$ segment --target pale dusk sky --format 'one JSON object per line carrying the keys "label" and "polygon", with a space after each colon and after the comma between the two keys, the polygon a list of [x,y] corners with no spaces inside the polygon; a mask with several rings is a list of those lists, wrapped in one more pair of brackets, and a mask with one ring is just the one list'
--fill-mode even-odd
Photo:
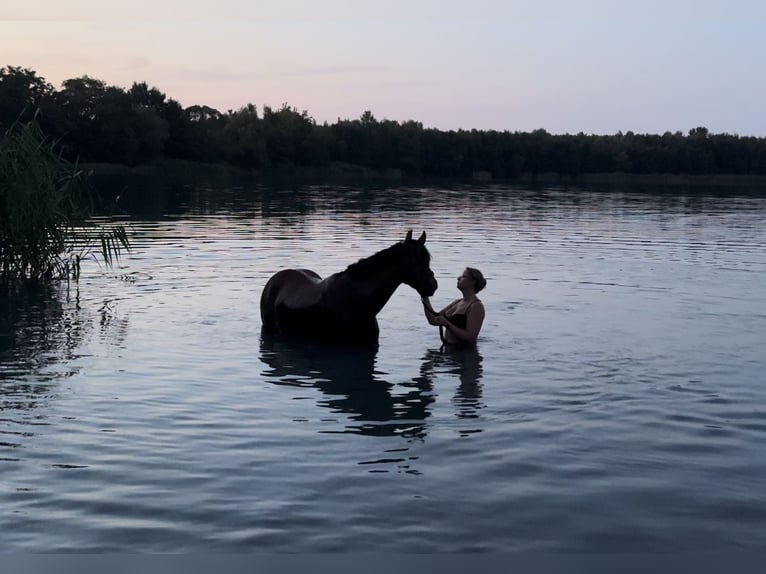
{"label": "pale dusk sky", "polygon": [[542,128],[552,133],[660,133],[704,126],[714,133],[766,136],[766,3],[762,0],[644,0],[638,1],[566,0],[388,0],[384,1],[346,0],[134,0],[124,3],[88,0],[0,0],[0,66],[30,67],[58,89],[64,79],[87,75],[127,89],[135,81],[144,81],[186,106],[202,103],[224,111],[250,103],[278,107],[285,102],[321,122],[357,118],[368,109],[379,119],[414,120],[442,130],[467,129],[526,131]]}

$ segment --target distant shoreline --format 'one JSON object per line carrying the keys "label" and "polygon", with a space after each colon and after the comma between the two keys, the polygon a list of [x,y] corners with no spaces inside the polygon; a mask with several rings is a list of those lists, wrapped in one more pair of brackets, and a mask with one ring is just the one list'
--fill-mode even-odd
{"label": "distant shoreline", "polygon": [[420,184],[489,185],[559,185],[586,186],[591,185],[622,186],[645,185],[680,186],[697,186],[766,187],[766,175],[736,174],[637,174],[620,172],[606,173],[585,173],[574,176],[555,173],[523,174],[513,179],[496,179],[486,172],[475,173],[472,178],[449,178],[419,177],[402,174],[399,170],[380,171],[360,166],[345,164],[335,164],[322,168],[295,167],[262,171],[248,170],[222,163],[215,164],[182,160],[164,160],[160,162],[131,167],[120,164],[100,163],[85,163],[78,166],[81,170],[92,173],[95,178],[112,177],[141,177],[183,179],[198,177],[215,177],[243,179],[258,179],[267,181],[292,180],[316,183],[348,182]]}

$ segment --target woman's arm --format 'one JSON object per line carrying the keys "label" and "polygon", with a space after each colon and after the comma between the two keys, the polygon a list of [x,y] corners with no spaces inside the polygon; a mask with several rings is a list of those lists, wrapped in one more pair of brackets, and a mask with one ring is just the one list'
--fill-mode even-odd
{"label": "woman's arm", "polygon": [[439,315],[432,307],[430,302],[427,297],[420,297],[423,305],[425,316],[429,324],[434,325],[438,325],[436,320]]}

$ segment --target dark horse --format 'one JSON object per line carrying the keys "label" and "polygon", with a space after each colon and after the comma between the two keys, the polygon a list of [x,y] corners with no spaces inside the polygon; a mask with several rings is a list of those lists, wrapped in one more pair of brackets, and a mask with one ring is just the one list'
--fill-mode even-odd
{"label": "dark horse", "polygon": [[425,232],[416,240],[412,239],[411,229],[404,240],[350,265],[343,271],[331,275],[324,279],[314,272],[306,269],[288,269],[277,272],[267,283],[262,293],[260,303],[261,318],[264,331],[293,335],[320,341],[367,344],[377,343],[379,332],[376,317],[401,283],[409,285],[422,296],[432,296],[437,288],[437,282],[430,268],[430,255],[425,246],[426,236]]}

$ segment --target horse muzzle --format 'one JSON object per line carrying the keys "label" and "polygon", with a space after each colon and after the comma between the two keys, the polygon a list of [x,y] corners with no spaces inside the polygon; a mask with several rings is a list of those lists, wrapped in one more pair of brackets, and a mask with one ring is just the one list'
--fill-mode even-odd
{"label": "horse muzzle", "polygon": [[419,290],[419,294],[422,296],[429,297],[433,295],[436,291],[438,287],[438,283],[433,274],[429,279],[426,286],[423,290]]}

